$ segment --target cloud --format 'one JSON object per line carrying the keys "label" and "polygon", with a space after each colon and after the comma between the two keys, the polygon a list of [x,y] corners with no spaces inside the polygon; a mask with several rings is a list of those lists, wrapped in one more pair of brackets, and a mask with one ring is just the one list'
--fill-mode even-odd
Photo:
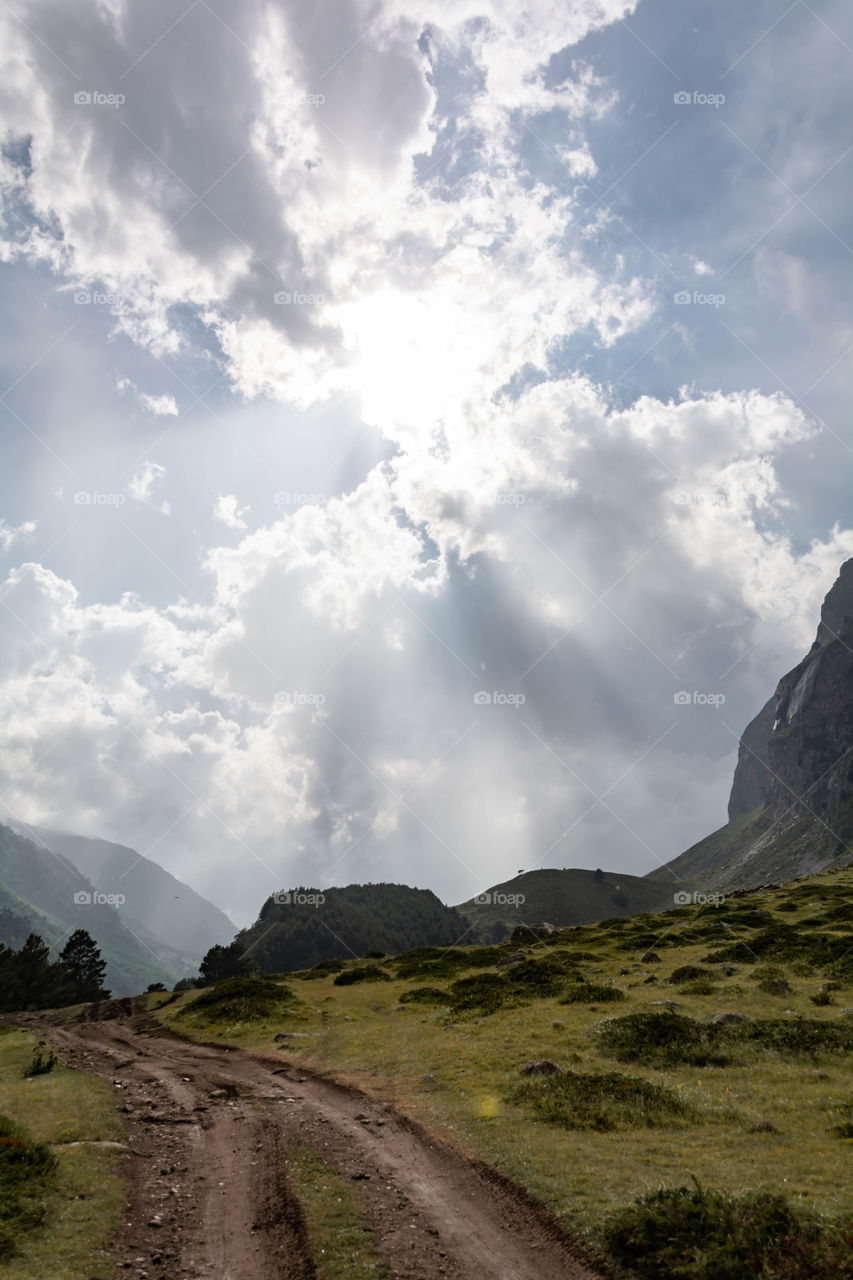
{"label": "cloud", "polygon": [[178,416],[178,407],[174,397],[167,394],[155,396],[142,393],[139,398],[141,403],[156,416]]}
{"label": "cloud", "polygon": [[214,509],[214,518],[233,529],[246,529],[247,525],[243,517],[248,511],[250,507],[238,508],[236,495],[218,495]]}
{"label": "cloud", "polygon": [[34,533],[38,522],[31,521],[25,522],[18,526],[10,526],[4,519],[0,518],[0,550],[5,554],[18,542],[29,537]]}
{"label": "cloud", "polygon": [[158,505],[154,499],[153,493],[155,488],[166,474],[166,467],[151,461],[146,461],[136,469],[127,487],[127,493],[136,502],[153,506],[163,514],[167,515],[171,514],[171,506],[168,501],[164,501]]}

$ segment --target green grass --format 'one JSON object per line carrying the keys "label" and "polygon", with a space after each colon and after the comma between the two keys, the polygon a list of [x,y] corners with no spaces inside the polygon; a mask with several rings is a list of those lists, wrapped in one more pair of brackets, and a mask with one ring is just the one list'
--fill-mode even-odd
{"label": "green grass", "polygon": [[[232,1036],[247,1034],[255,1024],[300,1021],[306,1014],[306,1005],[290,988],[265,977],[245,977],[225,980],[217,983],[199,993],[189,993],[193,998],[189,1001],[176,1001],[178,1017],[186,1024],[197,1029],[217,1028]],[[152,1001],[148,1008],[156,1009],[161,1006]]]}
{"label": "green grass", "polygon": [[391,1280],[392,1274],[376,1248],[374,1235],[364,1216],[361,1206],[350,1181],[345,1180],[313,1151],[303,1146],[287,1160],[289,1183],[300,1204],[318,1280]]}
{"label": "green grass", "polygon": [[44,1144],[34,1142],[26,1132],[0,1113],[0,1262],[6,1263],[17,1254],[19,1244],[29,1232],[44,1225],[49,1215],[49,1196],[52,1190],[57,1161],[50,1148]]}
{"label": "green grass", "polygon": [[[114,1274],[115,1260],[109,1245],[121,1222],[124,1200],[121,1153],[91,1145],[98,1142],[122,1142],[123,1134],[111,1090],[102,1080],[57,1065],[49,1072],[25,1079],[24,1073],[39,1045],[37,1036],[14,1026],[0,1027],[0,1113],[13,1119],[13,1137],[18,1131],[50,1157],[51,1169],[43,1156],[37,1156],[32,1185],[41,1225],[34,1217],[26,1229],[13,1217],[0,1220],[0,1240],[4,1229],[15,1237],[17,1255],[0,1263],[0,1278],[11,1280],[106,1280]],[[0,1173],[0,1216],[15,1201]]]}
{"label": "green grass", "polygon": [[688,1116],[690,1108],[674,1089],[644,1079],[613,1073],[579,1073],[568,1071],[564,1073],[529,1077],[508,1093],[509,1102],[528,1107],[535,1118],[568,1129],[592,1129],[602,1131],[641,1127],[659,1127],[678,1123]]}
{"label": "green grass", "polygon": [[[546,1203],[593,1247],[603,1248],[604,1225],[614,1212],[661,1188],[691,1187],[694,1174],[707,1187],[737,1196],[747,1190],[787,1195],[792,1205],[838,1219],[853,1213],[849,1139],[838,1132],[853,1123],[848,1086],[853,1015],[841,1018],[841,1010],[853,1006],[853,979],[846,975],[839,944],[853,945],[840,909],[853,902],[853,869],[737,898],[715,910],[692,907],[570,930],[530,944],[494,947],[490,967],[487,948],[427,949],[381,962],[393,981],[336,986],[330,974],[299,987],[305,999],[301,1063],[393,1100],[398,1108],[464,1150],[487,1159]],[[581,1078],[621,1072],[602,1027],[635,1014],[654,1019],[654,1027],[677,1027],[654,1062],[656,1037],[641,1038],[642,1053],[623,1068],[626,1077],[665,1088],[684,1102],[684,1114],[660,1125],[623,1124],[613,1128],[566,1128],[557,1087],[531,1080],[529,1094],[513,1100],[523,1064],[545,1058]],[[777,924],[791,927],[799,953],[803,936],[813,935],[804,966],[782,998],[759,990],[755,961],[797,973],[789,955],[750,952],[751,941],[766,931],[778,942]],[[273,1053],[277,1023],[253,1023],[231,1038],[223,1024],[206,1026],[203,1038],[216,1037]],[[568,991],[583,984],[620,990],[626,999],[602,1008],[604,996],[561,1003]],[[710,1018],[723,1010],[746,1014],[751,1021],[711,1030]],[[748,960],[708,959],[709,952],[743,944]],[[712,974],[670,985],[665,979],[687,965]],[[802,929],[820,899],[824,926]],[[499,970],[495,965],[521,949],[521,963]],[[830,989],[834,1004],[815,1004],[810,997]],[[659,953],[663,964],[640,961],[647,948]],[[175,1021],[180,1002],[157,1015]],[[678,1003],[673,1014],[657,1003],[666,997]]]}

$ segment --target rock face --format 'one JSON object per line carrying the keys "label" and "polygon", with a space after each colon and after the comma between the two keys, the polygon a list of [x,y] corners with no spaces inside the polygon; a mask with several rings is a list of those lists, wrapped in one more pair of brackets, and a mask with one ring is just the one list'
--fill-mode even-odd
{"label": "rock face", "polygon": [[842,566],[840,575],[824,601],[816,638],[807,656],[779,682],[774,695],[743,733],[730,799],[728,824],[670,863],[668,868],[686,882],[705,889],[730,889],[794,878],[853,861],[853,558]]}

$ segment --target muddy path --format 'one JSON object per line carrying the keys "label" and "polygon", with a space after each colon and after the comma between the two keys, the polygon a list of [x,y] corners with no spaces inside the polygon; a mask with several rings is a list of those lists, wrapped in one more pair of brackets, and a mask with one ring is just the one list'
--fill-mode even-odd
{"label": "muddy path", "polygon": [[91,1011],[87,1020],[74,1026],[44,1028],[68,1065],[104,1077],[114,1088],[127,1129],[129,1196],[118,1274],[145,1280],[308,1280],[316,1275],[288,1163],[297,1147],[309,1146],[352,1183],[380,1250],[398,1280],[600,1280],[549,1213],[489,1167],[470,1160],[437,1141],[382,1102],[288,1064],[239,1050],[185,1041],[128,1001],[115,1001]]}

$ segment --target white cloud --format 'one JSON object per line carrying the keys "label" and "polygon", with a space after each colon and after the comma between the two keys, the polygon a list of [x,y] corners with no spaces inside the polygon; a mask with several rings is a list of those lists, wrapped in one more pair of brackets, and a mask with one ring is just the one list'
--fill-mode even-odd
{"label": "white cloud", "polygon": [[29,537],[34,533],[38,522],[31,521],[25,522],[18,526],[11,526],[0,516],[0,550],[5,554],[18,542]]}
{"label": "white cloud", "polygon": [[167,393],[155,396],[141,393],[139,397],[141,404],[156,416],[178,416],[178,408],[175,398]]}
{"label": "white cloud", "polygon": [[164,515],[171,515],[171,505],[167,500],[158,504],[154,498],[154,491],[166,473],[166,467],[147,460],[136,469],[127,487],[127,493],[136,503],[152,505]]}
{"label": "white cloud", "polygon": [[218,495],[214,508],[214,518],[233,529],[246,529],[247,525],[243,517],[249,511],[249,507],[239,508],[236,495]]}

